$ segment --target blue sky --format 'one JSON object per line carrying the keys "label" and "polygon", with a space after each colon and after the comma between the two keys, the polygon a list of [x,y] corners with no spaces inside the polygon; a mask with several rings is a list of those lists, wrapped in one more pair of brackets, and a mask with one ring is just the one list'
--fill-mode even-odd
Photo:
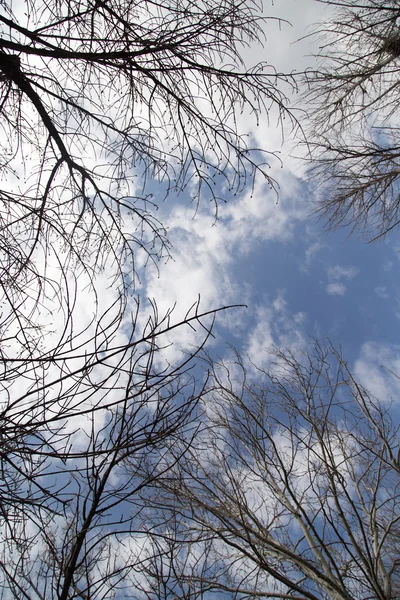
{"label": "blue sky", "polygon": [[[235,197],[218,182],[215,193],[226,201],[219,203],[217,220],[214,205],[203,199],[198,206],[190,202],[190,185],[176,198],[172,194],[164,201],[165,186],[151,181],[144,193],[152,192],[159,209],[156,215],[167,229],[172,248],[170,260],[161,260],[158,271],[151,263],[146,269],[140,267],[141,255],[139,250],[136,257],[140,281],[137,288],[143,303],[137,330],[142,330],[148,319],[145,303],[147,298],[154,299],[162,316],[175,306],[173,318],[181,321],[200,296],[201,310],[208,311],[232,304],[246,304],[247,308],[232,309],[218,314],[214,339],[210,340],[208,350],[214,355],[225,356],[229,342],[262,367],[269,348],[275,344],[293,349],[306,346],[312,337],[329,336],[336,345],[341,344],[345,357],[363,379],[363,383],[383,399],[398,396],[400,380],[393,376],[385,377],[381,365],[400,375],[399,326],[400,322],[399,243],[397,230],[383,240],[370,244],[345,230],[327,233],[311,212],[316,197],[307,178],[307,147],[298,144],[302,137],[292,130],[288,121],[276,126],[278,114],[271,109],[269,116],[262,114],[258,122],[249,114],[237,114],[237,132],[248,136],[252,146],[280,154],[277,159],[270,153],[270,174],[279,188],[279,199],[261,177]],[[316,65],[311,54],[318,52],[317,38],[309,36],[315,22],[328,16],[326,6],[314,0],[283,0],[275,5],[265,1],[265,15],[284,19],[281,23],[273,19],[266,21],[266,41],[264,46],[243,48],[243,58],[248,67],[263,60],[283,73],[296,73]],[[83,276],[78,283],[73,279],[59,284],[70,286],[76,300],[73,323],[74,331],[89,339],[95,326],[94,315],[105,311],[111,321],[115,316],[110,307],[118,306],[118,289],[109,284],[115,274],[108,264],[95,278],[99,298],[90,297],[90,282]],[[180,359],[182,350],[188,350],[201,339],[202,332],[186,327],[173,331],[167,340],[174,343],[163,352],[168,360]],[[57,294],[49,301],[48,312],[39,316],[47,326],[46,343],[50,346],[64,322],[63,304]],[[288,104],[303,127],[307,129],[307,108],[300,92],[296,94],[287,85]],[[58,258],[39,255],[37,261],[55,281],[60,277]],[[115,344],[123,343],[125,331],[117,331]],[[143,194],[141,179],[137,177],[138,195]],[[89,155],[88,164],[98,159]]]}
{"label": "blue sky", "polygon": [[232,310],[218,317],[212,351],[223,355],[226,341],[245,352],[250,352],[252,360],[263,362],[261,352],[273,343],[293,347],[308,343],[310,337],[329,336],[334,343],[341,344],[346,359],[354,363],[360,358],[364,345],[373,343],[390,353],[390,365],[396,357],[400,320],[399,252],[396,232],[384,240],[370,244],[345,230],[325,232],[322,223],[309,213],[310,189],[302,177],[295,181],[290,173],[289,194],[285,194],[285,168],[281,173],[282,194],[278,204],[267,188],[258,187],[252,199],[248,193],[221,206],[219,219],[216,223],[211,212],[202,209],[195,214],[193,208],[175,204],[169,199],[162,207],[162,221],[169,227],[173,258],[161,266],[159,275],[150,270],[143,284],[148,296],[157,298],[161,308],[177,303],[178,314],[188,309],[200,293],[204,310],[228,304],[246,303],[248,308]]}
{"label": "blue sky", "polygon": [[[239,122],[239,129],[249,134],[257,146],[278,152],[283,161],[283,169],[278,160],[271,159],[271,174],[280,185],[279,202],[269,187],[257,179],[254,191],[247,189],[239,196],[233,198],[222,188],[218,191],[227,202],[220,204],[217,222],[212,205],[203,202],[197,209],[183,193],[177,200],[172,196],[160,204],[159,217],[167,228],[172,247],[172,259],[160,265],[160,272],[148,269],[142,279],[141,295],[156,299],[162,313],[176,303],[175,317],[183,316],[200,294],[202,309],[207,310],[230,304],[246,303],[248,308],[232,310],[218,316],[214,339],[209,350],[224,357],[227,342],[248,355],[255,362],[262,365],[268,349],[273,343],[291,348],[307,345],[311,337],[329,336],[336,345],[341,345],[345,357],[354,367],[368,388],[367,373],[376,373],[371,379],[374,392],[396,396],[398,389],[395,377],[385,388],[380,360],[384,358],[386,368],[396,371],[399,356],[400,294],[399,275],[400,245],[396,231],[383,240],[368,244],[365,240],[345,229],[334,232],[325,232],[324,223],[311,214],[317,198],[307,177],[307,155],[290,131],[282,131],[274,126],[274,116],[268,123],[265,117],[257,127],[251,119],[245,116]],[[265,5],[266,14],[287,18],[294,26],[267,22],[267,42],[264,48],[246,50],[246,62],[266,60],[283,71],[300,71],[314,64],[311,53],[318,50],[315,39],[307,37],[312,29],[312,23],[327,16],[325,7],[310,0],[287,0],[274,6]],[[195,342],[191,333],[181,331],[174,340],[176,349]],[[291,106],[304,110],[300,94],[290,96]],[[306,115],[299,111],[303,125],[307,126]]]}
{"label": "blue sky", "polygon": [[[152,193],[159,208],[155,216],[166,226],[172,257],[160,261],[158,269],[150,262],[145,269],[146,254],[138,250],[135,256],[139,278],[123,323],[126,327],[120,327],[120,295],[115,280],[115,265],[106,258],[95,279],[97,298],[88,274],[73,273],[73,266],[67,269],[65,279],[60,272],[61,251],[55,243],[51,257],[38,251],[37,264],[51,281],[61,282],[46,306],[35,309],[45,324],[46,337],[42,344],[55,345],[65,322],[64,299],[71,302],[73,315],[68,322],[80,355],[69,362],[78,371],[87,372],[87,347],[97,356],[107,345],[107,325],[111,327],[112,348],[123,347],[133,328],[138,340],[152,328],[147,327],[151,310],[147,299],[154,300],[161,318],[174,308],[170,321],[181,322],[200,297],[200,311],[212,311],[228,305],[247,305],[218,312],[213,337],[209,339],[207,349],[212,357],[229,358],[232,345],[251,363],[264,368],[268,363],[268,350],[277,344],[293,351],[307,346],[313,338],[328,336],[336,347],[340,346],[356,377],[385,403],[398,403],[400,388],[400,277],[400,241],[396,229],[384,240],[371,244],[345,230],[326,232],[323,223],[311,214],[317,197],[307,176],[307,150],[288,122],[276,127],[277,116],[272,109],[269,119],[263,114],[258,124],[247,114],[237,115],[238,133],[249,136],[252,146],[279,153],[279,158],[270,157],[270,173],[279,187],[279,198],[261,177],[235,197],[218,181],[215,193],[221,198],[217,219],[214,205],[204,199],[197,205],[190,202],[190,185],[176,198],[172,193],[164,200],[165,186],[151,181],[143,193]],[[109,359],[91,369],[82,386],[82,396],[76,394],[74,381],[45,389],[50,407],[71,403],[71,411],[82,412],[103,401],[103,388],[93,383],[107,381],[104,399],[119,402],[135,384],[145,397],[148,372],[162,356],[172,366],[204,338],[204,330],[185,325],[170,332],[158,342],[164,349],[151,360],[148,337],[130,363],[130,354],[120,371],[112,372],[121,356],[111,351]],[[266,14],[286,19],[295,25],[268,20],[266,46],[246,49],[243,57],[248,66],[264,60],[286,74],[313,66],[312,52],[317,50],[314,39],[306,36],[312,23],[324,17],[324,6],[314,0],[281,0],[275,7],[265,1]],[[74,451],[87,450],[93,430],[101,432],[99,445],[109,420],[107,411],[98,411],[92,424],[90,418],[68,419],[62,429],[63,435],[70,433]],[[302,124],[307,127],[306,107],[301,95],[288,90],[289,102]],[[65,377],[62,363],[52,361],[44,376],[50,381]],[[33,386],[29,375],[16,381],[13,393],[20,395],[25,403],[25,386]],[[124,224],[134,236],[134,218]],[[69,347],[68,328],[63,338],[66,354]],[[136,323],[137,293],[142,302]],[[36,393],[28,391],[26,405]],[[133,184],[126,196],[134,197]],[[141,542],[139,538],[131,537],[132,544]],[[89,246],[88,255],[98,255]],[[90,161],[96,162],[99,157],[89,156]],[[134,371],[133,383],[127,379]],[[131,178],[137,175],[132,166]],[[84,467],[83,478],[89,473]]]}
{"label": "blue sky", "polygon": [[[384,240],[370,245],[345,230],[326,234],[323,222],[319,222],[310,214],[315,198],[307,177],[308,159],[306,146],[298,144],[302,137],[291,130],[288,120],[277,126],[277,115],[272,108],[269,117],[263,113],[258,122],[248,114],[237,114],[238,133],[249,136],[252,146],[278,153],[278,158],[270,157],[270,174],[279,185],[279,200],[262,178],[255,179],[254,190],[250,184],[239,196],[232,196],[219,181],[215,192],[226,201],[219,204],[217,221],[214,205],[203,199],[198,206],[190,202],[190,186],[176,198],[172,193],[164,202],[165,186],[150,181],[144,193],[154,192],[154,200],[159,206],[156,216],[166,226],[172,247],[170,260],[161,260],[158,271],[151,263],[146,269],[140,267],[141,251],[136,254],[140,281],[137,288],[143,303],[138,330],[147,323],[146,298],[155,299],[161,316],[175,306],[174,319],[181,320],[201,295],[201,310],[206,311],[233,304],[246,304],[247,308],[235,309],[218,314],[214,337],[207,348],[215,355],[224,356],[229,342],[260,366],[266,359],[268,349],[274,344],[295,348],[306,346],[311,337],[329,336],[335,344],[341,344],[345,356],[364,378],[373,371],[374,392],[395,396],[398,392],[396,379],[387,387],[379,374],[382,362],[392,371],[400,373],[400,350],[397,344],[400,319],[399,253],[400,245],[396,230]],[[283,21],[267,20],[265,46],[243,48],[243,57],[248,67],[264,60],[282,73],[300,72],[316,64],[311,54],[318,52],[317,38],[309,36],[315,22],[328,17],[326,6],[314,0],[283,0],[273,5],[265,1],[265,15],[281,17]],[[109,284],[114,273],[106,270],[97,275],[98,299],[88,297],[88,280],[83,278],[79,283],[74,321],[75,331],[91,331],[93,317],[99,300],[98,314],[117,304],[118,290]],[[173,332],[168,340],[175,343],[164,351],[168,359],[179,359],[182,351],[199,342],[202,334],[187,327]],[[300,92],[296,94],[287,85],[288,104],[303,127],[307,128],[307,108]],[[63,318],[62,304],[56,296],[48,314],[55,320]],[[136,178],[138,195],[142,194],[141,178]],[[48,274],[54,266],[42,257]],[[52,276],[59,277],[57,260]],[[48,329],[57,330],[51,321]],[[45,340],[51,344],[50,332]]]}

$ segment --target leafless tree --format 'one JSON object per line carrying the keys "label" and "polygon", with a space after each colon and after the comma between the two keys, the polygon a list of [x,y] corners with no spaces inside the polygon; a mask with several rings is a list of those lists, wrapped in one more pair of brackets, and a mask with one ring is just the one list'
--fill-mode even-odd
{"label": "leafless tree", "polygon": [[[211,332],[213,313],[200,314],[197,304],[181,323],[172,325],[170,313],[162,319],[155,313],[140,335],[133,330],[129,343],[119,346],[110,346],[90,356],[67,358],[58,357],[51,373],[4,407],[1,418],[0,545],[0,585],[3,598],[28,598],[32,599],[111,598],[127,589],[134,590],[131,584],[131,571],[141,572],[145,547],[141,549],[145,529],[140,491],[161,476],[180,457],[169,458],[170,448],[178,444],[183,454],[191,444],[197,428],[195,413],[206,382],[202,378],[197,381],[193,360],[199,349],[188,354],[178,363],[167,365],[161,358],[165,336],[176,327],[198,327],[205,332],[203,344]],[[32,379],[36,374],[38,366],[32,366]]]}
{"label": "leafless tree", "polygon": [[[247,70],[240,58],[241,46],[263,39],[261,6],[256,2],[169,0],[160,3],[125,0],[116,3],[68,0],[64,2],[30,2],[22,6],[3,1],[0,19],[0,120],[2,135],[0,212],[2,260],[1,283],[7,309],[2,312],[2,340],[12,338],[28,352],[35,350],[40,320],[35,309],[49,296],[65,306],[66,328],[71,324],[69,286],[52,278],[40,264],[54,261],[65,277],[72,271],[85,272],[92,286],[95,274],[106,267],[121,289],[122,299],[134,280],[136,252],[141,247],[152,261],[169,253],[166,233],[154,214],[158,202],[166,193],[187,191],[196,204],[202,198],[216,200],[215,180],[219,178],[232,193],[242,190],[257,171],[263,173],[273,187],[262,152],[250,149],[237,127],[236,115],[245,110],[257,119],[273,105],[285,113],[285,96],[276,85],[291,80],[264,63]],[[155,180],[164,184],[155,191]],[[1,349],[6,354],[7,343]]]}
{"label": "leafless tree", "polygon": [[330,228],[345,226],[362,231],[371,241],[384,235],[399,225],[399,156],[400,142],[398,122],[400,93],[398,82],[400,63],[400,4],[396,1],[385,2],[346,0],[338,2],[323,0],[333,12],[327,22],[317,28],[321,45],[319,69],[307,74],[308,93],[307,98],[311,116],[310,149],[314,162],[311,171],[321,185],[319,212]]}
{"label": "leafless tree", "polygon": [[[373,397],[357,382],[340,354],[330,345],[317,343],[309,352],[295,355],[287,350],[272,351],[270,369],[258,371],[255,384],[249,381],[249,374],[239,356],[232,363],[208,364],[211,371],[211,385],[203,399],[202,429],[184,458],[157,482],[160,523],[157,533],[166,537],[158,544],[166,549],[151,570],[169,586],[169,593],[161,597],[200,598],[207,592],[217,597],[246,598],[364,600],[368,599],[393,600],[400,597],[399,577],[400,569],[399,551],[400,483],[398,408]],[[174,573],[160,566],[162,556],[165,562],[171,544],[175,547]],[[173,515],[169,524],[167,518],[169,510]]]}
{"label": "leafless tree", "polygon": [[[266,170],[266,159],[261,150],[252,151],[238,129],[236,115],[242,111],[267,118],[269,106],[277,106],[280,114],[287,113],[284,95],[277,84],[291,83],[291,78],[262,63],[248,70],[240,59],[241,46],[262,40],[264,20],[257,2],[169,0],[165,2],[122,1],[118,3],[69,1],[63,2],[29,2],[24,6],[3,1],[0,19],[0,106],[2,187],[0,191],[1,303],[1,356],[8,372],[9,360],[22,362],[46,351],[52,358],[81,334],[73,311],[83,288],[92,292],[94,323],[105,319],[97,305],[99,290],[98,275],[102,272],[119,295],[113,302],[121,307],[110,318],[109,307],[101,307],[111,320],[124,316],[128,296],[134,289],[137,262],[155,261],[170,254],[166,232],[155,216],[158,202],[168,193],[185,191],[196,204],[201,198],[217,202],[216,181],[236,194],[260,172],[274,185]],[[55,312],[63,322],[58,340],[43,345],[43,334],[53,330]]]}
{"label": "leafless tree", "polygon": [[[3,596],[23,598],[109,598],[125,585],[127,568],[139,564],[130,545],[140,524],[141,507],[135,504],[139,490],[155,478],[165,461],[163,451],[177,439],[190,441],[190,420],[200,392],[189,368],[197,350],[176,363],[166,360],[167,335],[178,326],[195,328],[204,334],[197,345],[200,349],[210,334],[215,310],[204,314],[196,303],[183,319],[175,323],[171,312],[160,316],[154,302],[148,316],[139,309],[146,301],[135,296],[138,267],[169,256],[167,233],[155,215],[158,203],[169,194],[188,193],[195,206],[202,200],[218,202],[219,183],[233,194],[251,185],[257,172],[275,186],[267,171],[268,153],[249,147],[235,120],[240,111],[267,118],[271,105],[290,117],[280,85],[292,86],[292,78],[263,63],[249,68],[240,60],[241,47],[262,40],[264,21],[258,2],[169,0],[159,2],[99,0],[35,2],[1,2],[0,29],[0,309],[1,413],[0,547]],[[153,474],[146,465],[154,462]]]}

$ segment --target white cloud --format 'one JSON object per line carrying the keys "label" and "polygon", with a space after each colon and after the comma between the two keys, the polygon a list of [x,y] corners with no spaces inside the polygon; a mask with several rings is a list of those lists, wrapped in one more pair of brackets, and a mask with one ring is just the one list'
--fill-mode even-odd
{"label": "white cloud", "polygon": [[[175,207],[170,214],[163,217],[173,247],[172,252],[173,259],[162,265],[159,274],[150,268],[144,281],[143,296],[155,299],[161,315],[175,305],[173,318],[175,322],[183,319],[189,307],[201,297],[200,310],[206,311],[230,304],[248,304],[254,291],[238,280],[235,265],[238,256],[247,256],[256,249],[260,242],[275,241],[286,242],[292,238],[295,226],[305,215],[305,207],[295,197],[286,197],[277,205],[267,185],[258,184],[253,191],[220,207],[219,219],[215,222],[214,216],[200,209],[194,216],[192,208]],[[169,360],[175,360],[179,349],[199,341],[193,331],[188,327],[178,331],[169,339],[176,345],[168,349]],[[234,330],[240,327],[241,320],[248,317],[228,312],[219,314],[218,321],[229,326]],[[277,298],[274,302],[283,302]]]}
{"label": "white cloud", "polygon": [[374,289],[374,290],[377,295],[381,298],[383,299],[387,299],[389,298],[389,294],[386,286],[379,286]]}
{"label": "white cloud", "polygon": [[325,289],[328,294],[333,295],[344,295],[346,291],[346,286],[342,283],[338,282],[335,282],[328,284]]}
{"label": "white cloud", "polygon": [[261,369],[268,361],[268,350],[271,349],[275,342],[272,323],[274,313],[272,309],[267,307],[260,307],[257,312],[257,322],[255,326],[248,336],[248,342],[246,348],[246,352],[251,362]]}
{"label": "white cloud", "polygon": [[357,380],[376,397],[382,402],[399,402],[400,394],[400,346],[373,342],[367,342],[362,346],[360,356],[356,362],[354,368],[354,374]]}
{"label": "white cloud", "polygon": [[305,255],[305,259],[304,263],[301,267],[303,271],[307,272],[318,253],[324,248],[327,246],[318,242],[315,242],[310,245],[306,250]]}
{"label": "white cloud", "polygon": [[253,194],[246,194],[235,202],[230,202],[221,213],[221,220],[227,228],[227,233],[230,239],[234,238],[235,244],[239,244],[239,251],[245,252],[251,249],[256,241],[278,240],[283,242],[291,239],[295,225],[306,217],[307,208],[303,202],[297,199],[301,182],[288,174],[286,185],[278,204],[275,196],[270,190],[268,186],[259,184],[255,187]]}
{"label": "white cloud", "polygon": [[354,267],[343,267],[338,265],[334,267],[328,268],[327,273],[329,281],[335,281],[343,279],[351,280],[358,274],[359,270]]}
{"label": "white cloud", "polygon": [[294,315],[294,320],[297,324],[302,325],[306,320],[306,314],[303,312],[299,312]]}
{"label": "white cloud", "polygon": [[274,345],[289,348],[295,355],[299,348],[304,347],[306,343],[304,332],[302,326],[306,319],[306,315],[302,313],[291,314],[287,307],[287,303],[284,298],[284,292],[280,291],[276,299],[270,302],[258,306],[256,310],[256,322],[253,328],[249,332],[246,345],[246,353],[251,363],[260,368],[267,368],[270,358],[268,353]]}
{"label": "white cloud", "polygon": [[344,295],[347,289],[346,285],[342,281],[343,279],[347,281],[354,279],[357,275],[359,271],[356,267],[345,267],[338,265],[327,269],[327,275],[329,283],[325,289],[328,294],[333,295]]}

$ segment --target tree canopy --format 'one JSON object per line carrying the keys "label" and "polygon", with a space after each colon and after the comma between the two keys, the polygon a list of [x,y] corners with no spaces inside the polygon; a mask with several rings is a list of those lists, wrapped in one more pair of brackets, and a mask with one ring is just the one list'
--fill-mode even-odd
{"label": "tree canopy", "polygon": [[[218,308],[203,312],[196,301],[183,319],[174,319],[173,308],[160,315],[156,302],[135,296],[139,267],[169,256],[168,234],[156,216],[157,204],[165,195],[186,192],[195,205],[204,200],[218,204],[215,182],[219,178],[232,194],[239,192],[259,173],[275,186],[267,171],[268,153],[250,148],[235,119],[243,110],[257,120],[273,107],[290,116],[281,84],[292,86],[292,76],[278,73],[268,64],[244,65],[240,48],[254,42],[262,42],[264,18],[257,2],[169,0],[163,1],[51,1],[18,3],[1,2],[0,29],[0,122],[1,130],[0,249],[2,404],[1,408],[0,565],[2,594],[8,598],[108,598],[124,592],[129,573],[142,564],[135,545],[144,526],[139,491],[158,478],[169,445],[193,437],[192,418],[204,385],[191,371],[193,359],[209,337]],[[166,359],[167,335],[179,326],[198,330],[197,346],[176,362]]]}
{"label": "tree canopy", "polygon": [[370,240],[380,238],[399,225],[399,150],[398,121],[399,91],[397,82],[399,70],[399,26],[400,8],[396,1],[385,2],[345,0],[341,2],[326,0],[326,4],[332,7],[333,13],[325,23],[318,26],[317,31],[321,45],[319,68],[307,74],[308,91],[307,100],[310,110],[311,124],[309,142],[313,162],[311,171],[321,186],[319,213],[329,228],[347,226],[362,233]]}
{"label": "tree canopy", "polygon": [[[203,311],[199,297],[183,318],[175,318],[173,307],[161,314],[155,301],[141,297],[140,272],[147,264],[155,268],[171,253],[167,231],[157,217],[158,204],[167,196],[185,194],[196,210],[203,201],[217,214],[221,189],[225,199],[252,186],[258,174],[275,190],[268,168],[273,150],[256,148],[241,128],[239,115],[266,120],[271,111],[296,126],[285,93],[297,85],[292,73],[280,73],[269,63],[245,64],[242,48],[263,42],[268,19],[257,0],[115,0],[46,0],[17,3],[2,0],[0,19],[0,305],[1,410],[0,415],[0,583],[2,599],[52,600],[133,598],[194,600],[206,596],[300,600],[391,600],[399,598],[399,429],[384,398],[379,402],[356,379],[340,353],[332,345],[317,342],[307,353],[276,349],[270,355],[270,368],[258,371],[237,353],[231,365],[203,353],[222,305]],[[308,75],[315,130],[309,144],[317,150],[316,174],[330,190],[322,209],[331,225],[350,223],[381,236],[398,225],[397,158],[397,112],[398,4],[344,0],[328,30],[336,38],[322,52],[326,65]],[[180,328],[197,332],[196,345],[169,359],[170,334]]]}
{"label": "tree canopy", "polygon": [[[202,400],[201,431],[183,457],[154,484],[159,491],[156,507],[162,516],[155,536],[158,550],[174,557],[174,571],[162,570],[163,554],[149,566],[149,573],[161,579],[166,589],[165,598],[172,594],[185,598],[196,598],[212,592],[225,598],[245,598],[359,600],[370,598],[393,600],[400,597],[399,522],[400,483],[399,424],[389,405],[376,399],[357,381],[338,350],[326,341],[316,341],[309,350],[295,354],[286,348],[271,350],[269,369],[250,371],[238,354],[231,362],[208,362],[212,377]],[[179,446],[171,450],[177,457]]]}

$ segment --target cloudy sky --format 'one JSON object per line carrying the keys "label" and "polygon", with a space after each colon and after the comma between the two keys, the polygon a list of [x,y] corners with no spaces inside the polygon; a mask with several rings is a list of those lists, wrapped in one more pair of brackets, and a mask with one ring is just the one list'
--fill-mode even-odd
{"label": "cloudy sky", "polygon": [[[281,130],[265,120],[256,128],[253,122],[243,120],[239,125],[252,134],[257,146],[280,151],[284,167],[272,160],[271,172],[280,186],[279,198],[261,181],[257,181],[254,190],[249,189],[219,206],[218,221],[209,205],[202,205],[197,209],[186,202],[186,198],[175,199],[171,197],[161,204],[159,217],[167,227],[172,246],[172,259],[161,265],[159,273],[150,269],[142,276],[141,295],[156,299],[162,312],[176,303],[176,315],[183,315],[201,294],[201,307],[205,310],[231,304],[246,304],[247,308],[236,308],[219,315],[211,348],[218,355],[225,356],[228,343],[248,354],[255,363],[263,366],[268,348],[275,343],[293,348],[309,343],[310,337],[329,336],[336,345],[341,345],[344,355],[371,391],[394,398],[398,392],[397,380],[381,366],[400,374],[399,326],[400,322],[400,243],[397,232],[384,240],[370,244],[347,231],[327,232],[311,213],[315,197],[306,176],[307,163],[301,158],[303,150],[293,145],[288,131],[282,144]],[[286,72],[313,66],[313,40],[307,37],[313,22],[326,16],[324,7],[310,0],[286,0],[272,7],[266,3],[266,13],[286,18],[296,25],[270,23],[265,48],[246,51],[246,60],[265,60]],[[191,333],[179,332],[179,342],[183,345],[191,343]],[[293,95],[290,100],[294,106],[301,106],[300,96]]]}
{"label": "cloudy sky", "polygon": [[[400,240],[396,230],[383,240],[370,244],[347,231],[327,232],[313,214],[317,195],[307,177],[307,151],[286,123],[276,126],[277,115],[273,112],[256,123],[245,114],[238,118],[239,134],[248,135],[252,146],[278,154],[270,157],[270,175],[276,182],[278,194],[261,177],[234,197],[219,183],[215,192],[221,199],[217,214],[213,202],[190,203],[188,191],[165,198],[165,187],[149,181],[157,217],[166,228],[172,255],[160,261],[158,268],[138,252],[135,257],[138,274],[135,291],[141,303],[136,333],[145,330],[152,302],[162,319],[173,308],[172,320],[181,321],[200,299],[199,311],[212,311],[223,307],[236,306],[217,313],[212,337],[208,341],[207,349],[212,357],[230,358],[232,345],[253,365],[267,366],[269,349],[276,345],[294,350],[306,347],[312,339],[328,336],[343,353],[359,380],[383,402],[396,402],[400,392]],[[103,361],[110,326],[113,348],[124,347],[128,327],[120,328],[118,291],[115,285],[115,274],[107,264],[96,279],[97,298],[86,275],[63,279],[62,258],[56,245],[51,261],[45,251],[37,258],[50,281],[62,280],[59,285],[72,307],[63,341],[67,355],[70,334],[80,353],[67,364],[73,375],[83,373],[82,395],[90,405],[128,397],[125,381],[134,372],[132,388],[137,385],[139,395],[148,388],[143,366],[151,370],[152,358],[146,346],[137,363],[111,352],[109,360]],[[248,66],[264,60],[283,73],[300,72],[314,65],[312,53],[317,51],[315,39],[309,36],[315,22],[326,17],[324,6],[314,0],[280,0],[274,5],[265,1],[265,14],[283,19],[267,21],[265,47],[249,48],[243,52]],[[51,364],[44,375],[57,383],[49,390],[39,382],[37,407],[42,407],[41,393],[44,388],[48,406],[67,405],[71,415],[87,409],[62,366]],[[168,332],[161,354],[172,365],[204,337],[204,329],[186,326]],[[109,419],[106,410],[96,414],[94,426],[89,417],[80,419],[78,427],[72,417],[61,431],[70,434],[76,450],[88,448],[93,429],[106,436]],[[64,295],[56,293],[45,311],[41,306],[37,310],[48,328],[46,343],[53,348],[65,321]],[[14,385],[22,400],[16,410],[25,418],[25,408],[36,393],[29,375]],[[300,93],[292,92],[288,101],[301,125],[307,126],[306,107]],[[94,357],[104,362],[90,370],[86,381],[87,349],[95,339]],[[138,299],[132,295],[128,309],[135,317]],[[105,389],[92,383],[104,379],[107,383]],[[121,372],[112,370],[116,364],[122,364]],[[115,379],[107,380],[109,370]]]}
{"label": "cloudy sky", "polygon": [[[346,231],[325,232],[323,222],[318,222],[311,212],[316,203],[312,183],[307,180],[307,153],[289,127],[276,125],[276,114],[272,111],[269,120],[265,114],[258,124],[244,115],[238,119],[239,132],[248,136],[252,146],[278,153],[279,159],[271,157],[269,173],[279,185],[279,198],[261,178],[234,197],[221,188],[216,191],[226,202],[219,202],[217,219],[214,205],[204,202],[194,206],[184,192],[177,198],[171,195],[164,201],[164,188],[150,185],[158,209],[157,216],[167,229],[172,248],[170,260],[162,260],[157,270],[152,264],[139,270],[140,282],[137,287],[144,306],[148,298],[156,300],[161,316],[174,306],[174,318],[181,319],[200,297],[203,312],[232,304],[247,305],[219,313],[208,349],[216,356],[225,356],[230,343],[261,367],[265,363],[268,348],[275,344],[294,348],[306,345],[312,337],[329,336],[336,345],[341,345],[345,357],[374,393],[396,398],[399,381],[387,371],[400,374],[399,326],[400,322],[400,243],[397,230],[380,242],[369,244]],[[329,16],[327,8],[314,0],[280,0],[274,4],[265,1],[265,15],[282,19],[266,21],[266,41],[263,47],[244,48],[243,58],[249,67],[263,60],[285,74],[300,72],[315,65],[312,54],[318,51],[317,41],[311,34],[317,22]],[[188,348],[199,340],[188,326],[174,333],[171,340],[175,345],[168,348],[169,358],[177,358],[181,348]],[[76,327],[83,331],[94,315],[85,291],[83,295],[77,293]],[[300,92],[288,95],[288,101],[301,125],[307,127],[306,109]],[[108,306],[116,302],[105,278],[101,300]],[[143,310],[144,323],[148,318]]]}

